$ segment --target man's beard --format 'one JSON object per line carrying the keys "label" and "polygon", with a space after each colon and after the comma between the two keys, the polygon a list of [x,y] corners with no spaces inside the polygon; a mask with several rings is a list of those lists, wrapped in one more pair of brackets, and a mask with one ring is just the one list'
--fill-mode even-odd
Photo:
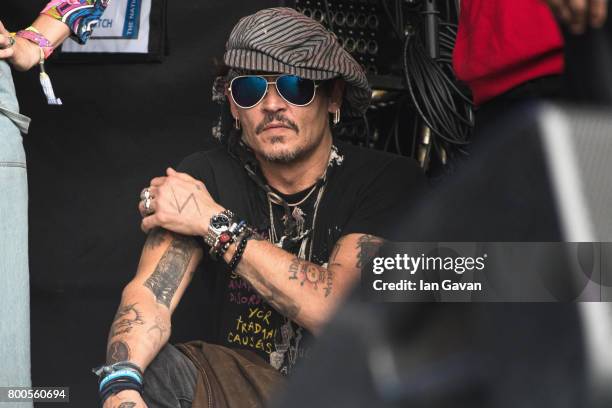
{"label": "man's beard", "polygon": [[[311,154],[317,147],[319,143],[312,143],[305,146],[299,146],[291,150],[285,150],[278,152],[261,152],[261,158],[266,161],[270,163],[281,164],[288,164],[300,161]],[[272,138],[272,142],[274,145],[276,138]]]}

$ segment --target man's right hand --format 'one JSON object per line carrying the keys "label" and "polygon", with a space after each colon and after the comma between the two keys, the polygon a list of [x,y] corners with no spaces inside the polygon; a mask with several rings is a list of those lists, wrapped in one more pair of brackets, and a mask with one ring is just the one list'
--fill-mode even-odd
{"label": "man's right hand", "polygon": [[546,0],[552,10],[558,18],[565,23],[574,34],[579,34],[583,33],[586,27],[590,26],[594,28],[601,28],[606,21],[608,4],[608,0]]}
{"label": "man's right hand", "polygon": [[125,390],[127,391],[122,391],[117,394],[110,397],[105,401],[103,408],[147,408],[146,404],[139,393],[137,391],[129,390]]}

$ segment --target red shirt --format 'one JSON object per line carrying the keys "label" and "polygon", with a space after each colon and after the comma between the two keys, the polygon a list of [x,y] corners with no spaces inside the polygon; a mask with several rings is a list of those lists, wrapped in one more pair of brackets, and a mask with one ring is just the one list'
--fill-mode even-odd
{"label": "red shirt", "polygon": [[564,68],[563,47],[563,39],[557,23],[551,11],[543,0],[462,0],[458,34],[453,55],[453,64],[457,77],[471,88],[475,105],[479,105],[529,80],[548,75],[561,74]]}

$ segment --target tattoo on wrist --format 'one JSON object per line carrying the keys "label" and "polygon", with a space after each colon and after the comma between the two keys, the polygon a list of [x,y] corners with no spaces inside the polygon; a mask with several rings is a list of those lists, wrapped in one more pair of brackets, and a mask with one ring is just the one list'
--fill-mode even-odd
{"label": "tattoo on wrist", "polygon": [[142,325],[145,323],[140,312],[136,306],[138,304],[136,303],[120,306],[115,316],[111,329],[110,338],[113,338],[121,334],[128,333],[132,330],[133,327]]}
{"label": "tattoo on wrist", "polygon": [[358,240],[356,249],[358,250],[356,267],[360,269],[368,265],[370,261],[374,258],[385,241],[375,236],[369,235],[362,235]]}
{"label": "tattoo on wrist", "polygon": [[173,297],[187,270],[191,259],[197,247],[197,243],[190,237],[176,236],[161,258],[151,276],[145,281],[144,285],[152,291],[155,296],[157,302],[169,308]]}
{"label": "tattoo on wrist", "polygon": [[130,353],[128,345],[122,341],[115,341],[109,345],[107,352],[107,364],[113,364],[117,362],[129,360],[130,358]]}

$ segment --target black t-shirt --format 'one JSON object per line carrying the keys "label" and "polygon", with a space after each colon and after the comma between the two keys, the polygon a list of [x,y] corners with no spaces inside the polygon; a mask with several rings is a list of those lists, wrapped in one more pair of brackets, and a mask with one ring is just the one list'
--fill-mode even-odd
{"label": "black t-shirt", "polygon": [[[414,160],[335,141],[337,155],[330,163],[325,180],[299,193],[288,196],[280,195],[290,205],[291,212],[307,239],[307,245],[302,239],[288,245],[286,241],[283,247],[293,253],[320,265],[325,265],[332,249],[340,237],[352,233],[362,233],[392,239],[386,230],[399,216],[398,212],[408,208],[425,182],[422,173]],[[231,273],[224,261],[214,261],[207,254],[202,262],[203,275],[214,310],[203,311],[209,319],[210,337],[218,344],[255,351],[283,373],[288,373],[299,359],[307,355],[310,335],[307,331],[278,313],[255,292],[245,280]],[[183,160],[178,169],[203,182],[215,201],[236,214],[265,235],[276,235],[276,243],[283,238],[284,232],[282,220],[286,213],[282,206],[270,203],[264,190],[248,175],[240,161],[228,153],[225,146],[208,151],[195,153]],[[270,234],[272,223],[276,234]]]}

